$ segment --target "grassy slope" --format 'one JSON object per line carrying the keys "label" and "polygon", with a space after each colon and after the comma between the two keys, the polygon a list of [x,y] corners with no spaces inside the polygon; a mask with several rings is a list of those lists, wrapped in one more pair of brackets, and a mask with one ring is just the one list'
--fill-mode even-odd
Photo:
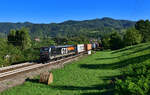
{"label": "grassy slope", "polygon": [[38,83],[38,78],[31,80],[29,80],[22,85],[20,86],[15,87],[0,94],[1,95],[79,95],[77,94],[84,95],[91,95],[104,94],[108,94],[112,95],[113,91],[113,85],[110,84],[110,80],[115,76],[121,75],[121,71],[122,69],[130,64],[139,63],[146,61],[150,62],[149,57],[150,59],[150,43],[146,43],[144,44],[140,44],[136,46],[133,46],[125,48],[120,50],[114,51],[107,51],[97,52],[97,53],[87,57],[83,58],[79,61],[73,62],[75,64],[72,64],[65,66],[65,68],[53,71],[54,78],[54,82],[51,85],[47,86],[48,85]]}

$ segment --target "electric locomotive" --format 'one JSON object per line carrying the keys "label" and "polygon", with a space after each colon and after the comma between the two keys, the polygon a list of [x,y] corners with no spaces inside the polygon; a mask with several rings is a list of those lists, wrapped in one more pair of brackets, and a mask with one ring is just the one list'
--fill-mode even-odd
{"label": "electric locomotive", "polygon": [[40,61],[43,62],[50,60],[57,59],[69,56],[78,54],[82,53],[86,53],[91,54],[92,44],[78,44],[76,45],[67,45],[57,46],[43,47],[40,48]]}
{"label": "electric locomotive", "polygon": [[42,61],[42,62],[50,60],[59,58],[67,56],[72,55],[76,53],[76,47],[73,45],[65,45],[63,46],[55,46],[45,47],[41,47],[40,52],[40,61]]}

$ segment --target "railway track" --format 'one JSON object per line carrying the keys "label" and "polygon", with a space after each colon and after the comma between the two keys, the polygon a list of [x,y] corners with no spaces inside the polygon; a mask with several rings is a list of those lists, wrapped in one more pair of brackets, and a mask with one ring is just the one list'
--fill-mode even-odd
{"label": "railway track", "polygon": [[25,63],[14,65],[9,66],[0,68],[0,74],[5,72],[15,70],[21,68],[30,66],[35,65],[37,64],[31,62],[27,62]]}
{"label": "railway track", "polygon": [[6,67],[0,68],[0,81],[7,79],[9,79],[9,78],[17,75],[18,74],[22,73],[31,72],[33,70],[42,68],[48,66],[52,65],[56,64],[54,65],[58,64],[62,64],[62,65],[70,60],[79,56],[81,55],[76,55],[72,56],[65,58],[55,61],[49,62],[45,64],[38,63],[40,64],[32,63],[27,62],[29,63],[25,63],[17,65]]}

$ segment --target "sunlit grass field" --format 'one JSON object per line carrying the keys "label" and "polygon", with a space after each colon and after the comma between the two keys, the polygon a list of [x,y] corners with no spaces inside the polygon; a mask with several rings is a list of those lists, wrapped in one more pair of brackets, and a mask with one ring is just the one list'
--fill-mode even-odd
{"label": "sunlit grass field", "polygon": [[36,79],[28,80],[23,84],[10,89],[3,92],[0,95],[113,95],[114,89],[114,85],[112,81],[116,76],[120,76],[122,74],[121,71],[122,70],[130,64],[137,64],[146,61],[150,62],[150,43],[143,43],[145,44],[141,44],[134,46],[127,47],[119,50],[113,51],[99,51],[94,54],[87,56],[84,57],[77,61],[71,63],[74,63],[72,64],[66,65],[64,68],[55,70],[52,71],[54,78],[54,80],[52,84],[48,85],[39,83],[39,77],[34,78]]}

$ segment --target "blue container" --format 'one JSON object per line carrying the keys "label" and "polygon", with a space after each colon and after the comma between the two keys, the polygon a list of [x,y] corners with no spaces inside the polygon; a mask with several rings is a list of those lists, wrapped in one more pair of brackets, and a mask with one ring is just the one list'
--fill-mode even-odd
{"label": "blue container", "polygon": [[92,49],[95,49],[96,48],[96,44],[94,42],[92,45]]}

